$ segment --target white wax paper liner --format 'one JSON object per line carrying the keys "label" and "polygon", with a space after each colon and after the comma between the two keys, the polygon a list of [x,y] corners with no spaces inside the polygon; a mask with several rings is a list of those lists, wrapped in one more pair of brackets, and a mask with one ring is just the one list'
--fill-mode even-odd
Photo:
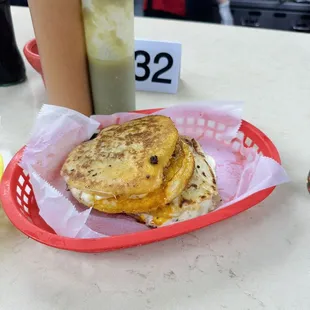
{"label": "white wax paper liner", "polygon": [[[217,138],[224,140],[230,140],[235,137],[241,125],[242,105],[240,102],[196,102],[192,104],[181,105],[160,110],[152,114],[166,115],[175,122],[180,134],[188,135],[196,139],[204,135],[205,131],[211,128],[212,124],[219,126],[220,124],[223,125],[223,130],[219,130]],[[130,120],[146,116],[138,113],[118,113],[111,115],[93,115],[91,118],[99,122],[101,128],[116,124],[120,124]],[[196,122],[200,119],[200,123]]]}
{"label": "white wax paper liner", "polygon": [[[76,236],[93,238],[104,237],[104,235],[93,231],[85,224],[92,209],[87,209],[81,212],[61,193],[63,183],[59,175],[59,171],[61,164],[65,159],[72,148],[91,137],[98,127],[99,123],[69,109],[48,105],[44,105],[39,113],[35,124],[32,130],[31,138],[26,147],[20,165],[29,172],[30,179],[32,186],[40,212],[41,216],[52,229],[59,235],[75,238]],[[60,191],[53,187],[49,182],[59,187]]]}
{"label": "white wax paper liner", "polygon": [[59,235],[74,238],[79,234],[80,237],[89,237],[94,238],[103,237],[106,236],[93,231],[85,225],[91,211],[91,209],[87,209],[79,213],[72,203],[57,190],[47,182],[44,181],[36,172],[30,164],[27,168],[30,175],[30,180],[33,188],[37,203],[40,209],[40,215],[55,231]]}
{"label": "white wax paper liner", "polygon": [[[31,138],[25,150],[21,165],[24,169],[28,170],[35,195],[42,218],[60,235],[79,238],[95,238],[147,230],[147,227],[124,215],[107,215],[90,209],[86,209],[77,202],[66,189],[66,185],[59,173],[62,165],[67,155],[75,146],[88,139],[95,133],[99,126],[104,127],[114,124],[119,124],[135,118],[145,116],[137,113],[122,113],[106,116],[94,116],[90,119],[74,111],[54,106],[44,105],[38,116]],[[217,102],[207,103],[194,103],[166,109],[155,113],[169,116],[173,119],[180,133],[198,139],[203,147],[217,161],[217,180],[220,193],[224,201],[220,208],[226,207],[260,190],[289,181],[283,168],[273,160],[257,154],[255,148],[244,148],[241,137],[238,143],[238,138],[241,119],[242,107],[241,103]]]}

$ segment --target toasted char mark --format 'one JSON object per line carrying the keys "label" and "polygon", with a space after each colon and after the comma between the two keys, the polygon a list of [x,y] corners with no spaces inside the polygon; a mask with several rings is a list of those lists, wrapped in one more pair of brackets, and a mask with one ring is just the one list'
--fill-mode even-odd
{"label": "toasted char mark", "polygon": [[150,163],[154,165],[158,164],[158,157],[155,155],[154,155],[150,157]]}
{"label": "toasted char mark", "polygon": [[[185,138],[185,141],[194,148],[197,153],[198,154],[203,157],[205,157],[205,155],[204,153],[200,151],[200,148],[198,142],[194,139]],[[212,178],[212,183],[215,184],[216,184],[216,179],[213,170],[208,162],[207,162],[205,158],[204,161],[207,165],[210,171]],[[204,173],[203,171],[203,176],[206,177],[205,171]],[[197,166],[198,170],[200,167],[201,166]],[[213,184],[214,189],[215,191],[215,187]]]}
{"label": "toasted char mark", "polygon": [[90,139],[91,140],[95,139],[98,135],[98,133],[94,133]]}
{"label": "toasted char mark", "polygon": [[[144,117],[146,118],[141,118],[130,122],[132,125],[129,130],[128,127],[122,126],[112,127],[113,131],[113,135],[117,136],[120,140],[125,142],[125,145],[129,146],[138,141],[142,143],[143,147],[146,148],[154,144],[154,137],[150,136],[149,132],[145,131],[144,128],[147,127],[152,128],[152,131],[160,131],[161,127],[157,122],[157,121],[149,117]],[[157,140],[156,136],[155,140]]]}
{"label": "toasted char mark", "polygon": [[191,200],[187,200],[189,199],[182,198],[181,202],[180,203],[179,207],[182,208],[184,204],[190,204],[194,202]]}
{"label": "toasted char mark", "polygon": [[183,136],[182,138],[184,142],[188,144],[190,146],[192,146],[191,139],[187,138],[189,137]]}
{"label": "toasted char mark", "polygon": [[[168,164],[164,169],[164,181],[168,181],[172,179],[175,173],[183,164],[183,158],[185,155],[184,148],[182,147],[182,143],[184,143],[179,139],[176,145],[176,147],[174,151],[174,156],[171,157]],[[171,170],[171,166],[175,166],[175,168]]]}
{"label": "toasted char mark", "polygon": [[[110,131],[113,130],[113,135],[123,144],[125,151],[131,155],[133,159],[137,159],[137,153],[140,152],[144,149],[147,149],[159,141],[160,137],[154,137],[148,132],[143,130],[146,127],[151,127],[153,132],[160,131],[161,127],[157,122],[148,117],[145,117],[131,122],[132,125],[129,130],[128,127],[122,126],[112,126],[106,131]],[[108,159],[124,159],[125,155],[125,152],[114,152],[112,151],[107,154],[102,154],[101,160]],[[101,152],[99,151],[107,146],[104,140],[98,140],[96,146],[96,151]],[[140,147],[140,151],[138,151],[135,149],[129,149],[124,146],[130,146],[139,141]],[[144,161],[143,159],[137,162],[139,167],[142,167]],[[101,133],[104,134],[106,130]],[[157,161],[158,163],[158,159],[156,155]]]}
{"label": "toasted char mark", "polygon": [[[207,161],[205,159],[205,162],[209,167],[212,177],[212,181],[215,185],[216,183],[216,179],[214,173],[212,168],[211,170],[211,167]],[[214,189],[215,191],[215,187],[213,184]]]}

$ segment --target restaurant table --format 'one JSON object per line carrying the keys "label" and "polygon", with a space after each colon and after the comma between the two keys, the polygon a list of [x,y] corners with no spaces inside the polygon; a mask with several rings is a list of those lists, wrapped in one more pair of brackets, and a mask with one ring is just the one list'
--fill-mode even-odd
{"label": "restaurant table", "polygon": [[[194,23],[136,18],[136,36],[142,38],[180,41],[183,47],[181,79],[179,90],[176,95],[153,93],[137,93],[137,108],[142,109],[171,106],[185,102],[215,100],[242,100],[244,104],[244,118],[263,130],[272,140],[280,152],[283,164],[292,182],[278,187],[270,197],[257,206],[237,216],[184,236],[145,246],[101,254],[81,254],[50,248],[25,237],[9,224],[0,226],[0,310],[51,310],[122,309],[213,310],[221,309],[244,310],[264,309],[273,310],[310,310],[310,197],[306,189],[306,176],[310,167],[310,149],[308,139],[310,131],[310,35]],[[24,84],[0,89],[0,149],[16,152],[26,141],[37,113],[45,99],[44,88],[41,78],[26,62],[28,79]],[[21,49],[34,35],[28,8],[13,8],[12,12],[18,45]]]}

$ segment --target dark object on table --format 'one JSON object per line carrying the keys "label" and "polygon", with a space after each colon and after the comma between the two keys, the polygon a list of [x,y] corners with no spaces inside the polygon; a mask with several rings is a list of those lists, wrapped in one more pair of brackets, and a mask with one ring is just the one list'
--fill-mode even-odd
{"label": "dark object on table", "polygon": [[0,53],[0,86],[6,86],[23,82],[26,78],[25,67],[20,53],[17,47],[16,42],[12,21],[9,0],[0,0],[0,40],[1,44]]}
{"label": "dark object on table", "polygon": [[221,19],[218,8],[218,3],[214,0],[186,0],[186,8],[187,20],[203,22],[214,23],[221,23]]}
{"label": "dark object on table", "polygon": [[[164,6],[162,1],[156,0],[145,0],[144,11],[144,16],[162,18],[182,20],[203,22],[216,23],[220,23],[221,20],[218,9],[218,6],[215,0],[188,0],[180,1],[179,5],[170,6],[166,4]],[[182,4],[185,4],[183,9]]]}
{"label": "dark object on table", "polygon": [[310,171],[309,171],[307,179],[307,187],[309,194],[310,192]]}
{"label": "dark object on table", "polygon": [[310,2],[266,0],[231,0],[231,9],[234,19],[234,24],[248,27],[263,28],[289,31],[310,33]]}
{"label": "dark object on table", "polygon": [[10,0],[10,4],[16,6],[28,6],[28,1],[26,0]]}

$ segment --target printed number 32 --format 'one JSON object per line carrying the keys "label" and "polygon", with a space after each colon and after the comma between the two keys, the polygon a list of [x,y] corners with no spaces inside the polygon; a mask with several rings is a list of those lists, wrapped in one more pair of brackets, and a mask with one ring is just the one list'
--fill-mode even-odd
{"label": "printed number 32", "polygon": [[[167,65],[161,69],[154,73],[154,74],[151,81],[155,83],[171,84],[171,79],[160,78],[161,75],[171,69],[173,65],[173,59],[171,55],[167,53],[163,52],[161,52],[155,56],[154,61],[155,64],[159,64],[160,60],[163,58],[167,59]],[[135,52],[135,59],[136,61],[138,56],[143,56],[145,61],[141,62],[137,62],[137,66],[138,68],[142,68],[144,71],[144,75],[141,76],[135,75],[135,79],[138,81],[145,81],[149,78],[151,74],[149,66],[151,59],[150,55],[147,51],[139,50]]]}

